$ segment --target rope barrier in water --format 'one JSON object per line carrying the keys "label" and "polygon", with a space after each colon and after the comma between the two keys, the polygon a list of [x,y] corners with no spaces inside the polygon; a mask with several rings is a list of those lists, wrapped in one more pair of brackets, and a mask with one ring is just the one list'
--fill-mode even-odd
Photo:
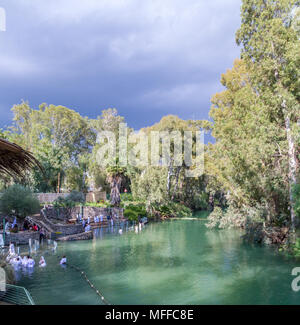
{"label": "rope barrier in water", "polygon": [[84,278],[91,288],[92,289],[93,289],[100,298],[103,303],[107,305],[111,305],[111,304],[104,296],[95,286],[88,278],[85,272],[80,269],[76,266],[72,265],[68,263],[66,265],[74,269],[79,272],[82,277]]}

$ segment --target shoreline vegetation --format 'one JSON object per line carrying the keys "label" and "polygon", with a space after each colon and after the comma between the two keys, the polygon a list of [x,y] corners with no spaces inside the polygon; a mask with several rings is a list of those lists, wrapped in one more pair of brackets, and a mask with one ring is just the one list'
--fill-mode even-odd
{"label": "shoreline vegetation", "polygon": [[[150,156],[151,141],[149,135],[153,132],[165,132],[169,135],[175,133],[183,138],[186,132],[191,132],[190,144],[193,157],[197,154],[197,132],[203,130],[214,137],[215,143],[204,144],[204,173],[195,177],[188,177],[196,168],[185,162],[179,167],[175,160],[178,153],[174,137],[169,139],[170,156],[165,165],[122,165],[120,157],[113,157],[114,163],[103,166],[102,161],[109,159],[108,152],[102,154],[107,140],[97,141],[97,135],[103,132],[109,132],[120,139],[120,125],[126,120],[113,108],[106,109],[95,119],[84,117],[74,110],[63,106],[43,103],[37,108],[32,108],[29,103],[24,101],[12,107],[13,118],[12,125],[0,131],[0,137],[18,145],[31,152],[41,167],[34,167],[19,179],[1,173],[0,190],[3,194],[0,199],[1,215],[15,216],[21,220],[37,203],[28,192],[52,193],[71,193],[67,199],[60,199],[53,203],[57,207],[70,208],[79,202],[78,197],[91,189],[110,193],[109,201],[98,202],[100,206],[114,206],[123,208],[125,217],[132,221],[146,215],[151,220],[162,220],[170,218],[193,218],[193,211],[210,211],[207,221],[210,228],[242,228],[246,231],[245,239],[253,242],[276,246],[296,257],[300,257],[300,183],[299,179],[300,151],[300,18],[299,1],[243,0],[241,10],[241,26],[236,34],[236,40],[241,49],[241,55],[221,77],[222,91],[211,98],[210,120],[185,120],[173,115],[164,116],[158,123],[136,131],[126,126],[127,137],[136,140],[137,146],[129,141],[127,146],[138,155],[142,155],[143,143],[138,137],[148,136],[148,147],[145,155]],[[161,140],[158,140],[159,156],[163,153]],[[120,153],[121,149],[117,140],[116,152]],[[18,202],[26,194],[28,199]]]}

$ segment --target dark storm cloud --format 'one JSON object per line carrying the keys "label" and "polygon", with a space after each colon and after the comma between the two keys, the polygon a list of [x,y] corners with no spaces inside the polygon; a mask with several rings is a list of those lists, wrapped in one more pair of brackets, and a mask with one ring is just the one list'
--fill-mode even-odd
{"label": "dark storm cloud", "polygon": [[22,99],[27,100],[35,108],[42,102],[65,105],[78,111],[83,115],[94,117],[101,114],[101,110],[110,107],[116,107],[121,115],[125,116],[128,124],[136,128],[142,127],[158,121],[164,114],[176,114],[183,118],[207,118],[210,105],[209,99],[215,92],[220,90],[220,74],[232,66],[233,60],[240,54],[234,42],[234,34],[239,25],[240,0],[184,0],[166,0],[162,1],[150,0],[92,0],[88,1],[70,0],[58,1],[32,0],[16,1],[9,0],[0,2],[0,7],[5,8],[7,16],[7,32],[0,32],[0,100],[1,126],[10,123],[11,115],[10,108]]}

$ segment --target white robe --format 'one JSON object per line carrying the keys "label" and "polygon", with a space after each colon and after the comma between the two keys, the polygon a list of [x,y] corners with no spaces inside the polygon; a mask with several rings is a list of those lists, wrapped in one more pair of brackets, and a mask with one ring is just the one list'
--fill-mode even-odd
{"label": "white robe", "polygon": [[12,255],[16,254],[15,253],[15,248],[13,243],[11,244],[10,245],[9,250],[9,254]]}
{"label": "white robe", "polygon": [[24,256],[22,260],[22,266],[27,267],[28,260],[27,256]]}
{"label": "white robe", "polygon": [[42,256],[39,262],[39,266],[41,267],[45,267],[46,266],[46,262],[43,256]]}
{"label": "white robe", "polygon": [[31,257],[29,260],[28,258],[27,267],[31,268],[34,267],[35,263],[35,262]]}
{"label": "white robe", "polygon": [[60,262],[61,266],[62,265],[67,263],[67,259],[66,258],[62,258]]}

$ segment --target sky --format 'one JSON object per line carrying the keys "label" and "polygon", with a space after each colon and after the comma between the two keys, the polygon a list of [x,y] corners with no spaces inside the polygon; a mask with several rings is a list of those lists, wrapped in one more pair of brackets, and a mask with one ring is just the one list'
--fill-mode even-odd
{"label": "sky", "polygon": [[6,19],[6,31],[0,31],[0,128],[11,124],[12,117],[11,106],[27,100],[32,108],[37,108],[40,103],[62,105],[75,110],[85,117],[96,118],[106,108],[116,108],[120,115],[124,116],[129,126],[137,129],[157,123],[163,115],[174,114],[184,119],[207,119],[212,95],[221,90],[220,78],[222,73],[232,67],[234,59],[239,57],[240,51],[235,42],[235,33],[240,24],[240,0],[52,0],[0,0],[0,8],[4,8]]}

